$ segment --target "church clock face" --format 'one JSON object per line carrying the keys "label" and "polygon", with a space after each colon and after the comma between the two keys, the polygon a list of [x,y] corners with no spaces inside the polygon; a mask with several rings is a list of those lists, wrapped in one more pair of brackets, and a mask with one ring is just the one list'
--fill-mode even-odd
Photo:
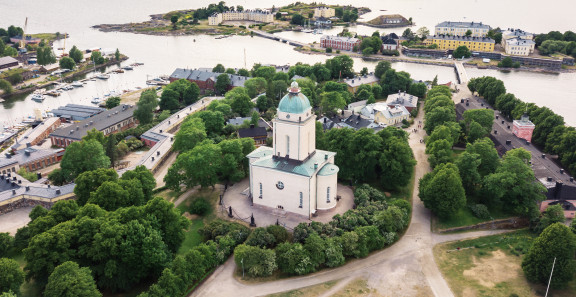
{"label": "church clock face", "polygon": [[276,185],[276,187],[280,190],[284,189],[284,185],[283,182],[279,181],[278,181]]}

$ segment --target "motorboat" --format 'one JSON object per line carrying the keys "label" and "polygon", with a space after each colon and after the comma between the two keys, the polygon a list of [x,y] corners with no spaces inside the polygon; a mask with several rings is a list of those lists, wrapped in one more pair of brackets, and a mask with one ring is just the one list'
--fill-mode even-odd
{"label": "motorboat", "polygon": [[41,94],[40,94],[36,93],[38,94],[33,94],[31,99],[34,101],[39,102],[43,102],[45,98],[45,96]]}
{"label": "motorboat", "polygon": [[127,70],[133,70],[133,67],[131,66],[125,66],[123,67],[122,68],[122,69]]}
{"label": "motorboat", "polygon": [[96,78],[106,80],[110,78],[110,75],[108,74],[103,74],[105,73],[101,74],[100,74],[96,76]]}
{"label": "motorboat", "polygon": [[101,101],[102,100],[98,97],[94,97],[91,101],[91,103],[95,104],[99,104]]}
{"label": "motorboat", "polygon": [[73,87],[83,87],[83,83],[79,81],[76,81],[71,84]]}

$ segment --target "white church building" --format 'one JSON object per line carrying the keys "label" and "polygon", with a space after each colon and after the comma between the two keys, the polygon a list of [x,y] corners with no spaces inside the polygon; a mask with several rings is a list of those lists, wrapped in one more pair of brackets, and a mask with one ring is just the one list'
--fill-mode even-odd
{"label": "white church building", "polygon": [[273,148],[261,146],[248,155],[250,166],[250,194],[255,205],[273,208],[278,208],[310,218],[318,210],[326,210],[336,207],[337,176],[339,169],[334,163],[335,152],[323,151],[315,149],[315,122],[316,117],[313,113],[308,98],[301,93],[296,82],[292,82],[287,95],[283,97],[279,104],[276,117],[273,121]]}

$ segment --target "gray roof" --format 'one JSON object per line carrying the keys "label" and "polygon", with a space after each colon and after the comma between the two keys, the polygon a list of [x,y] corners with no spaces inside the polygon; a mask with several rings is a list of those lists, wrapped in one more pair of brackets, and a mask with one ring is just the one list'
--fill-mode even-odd
{"label": "gray roof", "polygon": [[0,66],[3,65],[11,64],[15,62],[18,63],[18,60],[14,59],[13,57],[7,56],[5,57],[0,57]]}
{"label": "gray roof", "polygon": [[406,92],[400,93],[396,93],[388,95],[386,102],[387,105],[401,105],[407,107],[416,107],[418,102],[418,97],[413,95],[407,94]]}
{"label": "gray roof", "polygon": [[[203,81],[211,80],[216,81],[217,77],[223,73],[212,72],[205,69],[187,69],[177,68],[170,76],[170,78],[179,79],[183,79]],[[243,87],[245,81],[249,78],[247,77],[237,75],[227,74],[231,80],[231,84],[235,87]]]}
{"label": "gray roof", "polygon": [[321,41],[322,39],[331,40],[335,40],[337,41],[354,43],[361,41],[357,38],[350,37],[336,36],[328,35],[324,35],[321,37]]}
{"label": "gray roof", "polygon": [[33,198],[37,197],[38,198],[52,199],[57,198],[61,196],[73,193],[75,185],[74,183],[58,187],[54,187],[35,183],[26,183],[22,186],[15,188],[16,193],[14,194],[11,190],[7,190],[0,193],[0,202],[5,200],[12,199],[17,196],[21,196],[26,195]]}
{"label": "gray roof", "polygon": [[356,87],[361,85],[366,84],[377,82],[379,81],[379,78],[374,75],[375,74],[370,74],[368,75],[355,77],[350,79],[345,79],[344,81],[348,86],[352,87]]}
{"label": "gray roof", "polygon": [[238,126],[243,124],[245,120],[250,121],[251,119],[251,117],[234,117],[236,118],[232,118],[227,121],[227,125],[228,124],[235,126]]}
{"label": "gray roof", "polygon": [[397,105],[393,108],[388,108],[384,110],[380,110],[379,112],[381,112],[385,118],[389,119],[397,117],[404,115],[408,115],[410,114],[405,107],[400,105]]}
{"label": "gray roof", "polygon": [[513,29],[513,28],[502,32],[502,35],[507,36],[523,37],[525,36],[534,35],[531,33],[527,32],[520,29]]}
{"label": "gray roof", "polygon": [[73,120],[81,120],[89,117],[104,111],[105,109],[97,107],[73,104],[69,104],[59,107],[51,111],[56,117],[62,117],[69,118]]}
{"label": "gray roof", "polygon": [[478,42],[495,43],[494,39],[493,39],[486,37],[475,37],[469,36],[471,37],[464,36],[444,35],[435,35],[433,36],[429,36],[426,38],[431,40],[435,39],[450,40],[467,41]]}
{"label": "gray roof", "polygon": [[6,191],[10,190],[17,189],[22,185],[22,182],[28,182],[28,181],[19,175],[14,172],[5,175],[3,174],[0,175],[0,193]]}
{"label": "gray roof", "polygon": [[63,149],[38,149],[30,147],[22,150],[17,151],[16,154],[8,158],[5,156],[0,158],[0,167],[3,167],[7,165],[12,164],[15,160],[19,165],[25,164],[54,155]]}
{"label": "gray roof", "polygon": [[490,26],[482,23],[483,22],[459,22],[445,21],[440,23],[435,27],[442,27],[463,28],[471,28],[486,29],[490,29]]}
{"label": "gray roof", "polygon": [[40,136],[60,119],[56,117],[52,117],[46,119],[33,129],[27,131],[22,137],[18,138],[14,145],[11,148],[14,150],[18,150],[26,147],[26,145]]}
{"label": "gray roof", "polygon": [[516,38],[506,39],[506,44],[509,46],[530,46],[535,45],[535,42],[531,40]]}
{"label": "gray roof", "polygon": [[144,138],[153,141],[158,142],[168,137],[167,135],[158,133],[153,131],[150,129],[141,135],[141,138]]}
{"label": "gray roof", "polygon": [[122,104],[118,106],[75,124],[68,127],[56,129],[50,136],[55,136],[77,140],[81,140],[90,130],[95,129],[99,131],[102,131],[109,127],[121,122],[132,117],[135,109],[133,105]]}

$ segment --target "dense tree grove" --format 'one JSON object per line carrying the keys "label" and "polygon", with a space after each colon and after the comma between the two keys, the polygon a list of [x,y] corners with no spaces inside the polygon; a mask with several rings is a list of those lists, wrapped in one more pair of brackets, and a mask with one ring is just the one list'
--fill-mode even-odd
{"label": "dense tree grove", "polygon": [[56,267],[48,279],[48,283],[44,292],[44,296],[49,297],[75,297],[79,296],[94,297],[99,297],[103,295],[98,290],[89,268],[85,267],[81,267],[75,262],[71,261],[67,261]]}
{"label": "dense tree grove", "polygon": [[529,116],[531,121],[536,125],[535,129],[533,133],[532,142],[542,148],[544,152],[558,155],[558,159],[562,165],[570,171],[576,172],[576,154],[573,149],[576,145],[576,135],[574,128],[566,126],[563,117],[556,114],[547,107],[540,107],[532,103],[526,103],[517,98],[512,94],[507,93],[502,81],[496,79],[492,77],[481,77],[471,79],[468,85],[469,89],[473,92],[477,92],[504,115],[510,119],[519,119],[525,112]]}
{"label": "dense tree grove", "polygon": [[238,267],[243,267],[246,274],[253,277],[269,276],[277,269],[286,274],[293,275],[304,275],[326,267],[335,267],[343,265],[347,258],[360,258],[368,256],[370,252],[381,249],[391,244],[397,240],[399,235],[408,225],[410,217],[411,206],[408,201],[400,199],[387,199],[383,193],[365,184],[355,188],[355,203],[358,207],[341,215],[336,215],[330,223],[325,224],[317,222],[299,224],[294,230],[292,241],[290,241],[284,228],[279,226],[270,226],[266,228],[256,228],[243,244],[238,246],[234,251],[234,257]]}
{"label": "dense tree grove", "polygon": [[376,176],[380,177],[382,186],[388,189],[395,189],[407,185],[412,175],[415,162],[411,149],[408,144],[408,137],[406,132],[395,127],[388,127],[375,134],[372,129],[363,129],[355,130],[346,128],[342,129],[333,129],[323,132],[321,126],[317,131],[317,148],[330,151],[336,152],[335,163],[340,168],[339,177],[344,180],[348,180],[360,183],[370,181]]}
{"label": "dense tree grove", "polygon": [[562,33],[558,31],[550,31],[549,33],[541,34],[536,35],[535,39],[536,45],[541,54],[546,55],[557,53],[560,53],[576,57],[576,33],[569,31]]}

